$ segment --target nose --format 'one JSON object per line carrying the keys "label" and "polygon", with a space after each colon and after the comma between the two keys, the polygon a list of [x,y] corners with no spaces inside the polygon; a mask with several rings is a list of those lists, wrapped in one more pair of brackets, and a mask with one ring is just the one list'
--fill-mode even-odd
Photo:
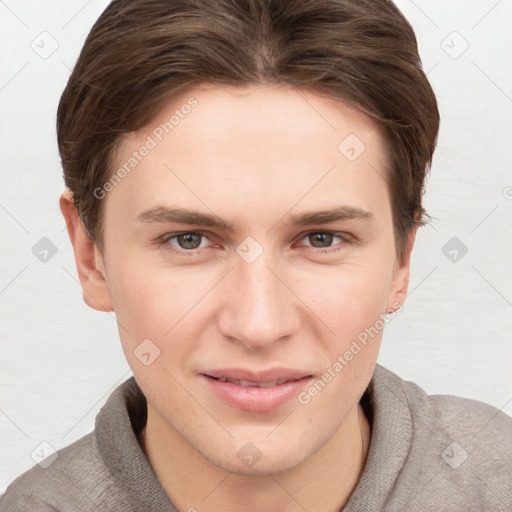
{"label": "nose", "polygon": [[271,257],[264,251],[254,262],[248,263],[237,256],[233,269],[227,277],[222,293],[226,293],[219,322],[222,334],[234,341],[243,345],[250,350],[260,350],[293,335],[299,328],[299,317],[296,306],[297,300],[292,291],[284,273],[276,264],[275,259]]}

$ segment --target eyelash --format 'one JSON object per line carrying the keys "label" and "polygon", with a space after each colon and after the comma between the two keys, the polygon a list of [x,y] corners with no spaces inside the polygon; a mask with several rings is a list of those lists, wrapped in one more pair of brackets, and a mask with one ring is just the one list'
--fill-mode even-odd
{"label": "eyelash", "polygon": [[[201,249],[193,249],[189,250],[172,247],[168,242],[182,235],[189,234],[199,235],[209,240],[207,233],[200,231],[183,231],[185,232],[173,233],[168,233],[159,238],[158,244],[165,249],[169,249],[171,247],[176,253],[188,255],[192,256],[201,252]],[[320,231],[311,231],[301,236],[300,240],[301,240],[311,235],[318,234],[329,234],[338,237],[343,241],[338,245],[342,246],[334,249],[329,248],[323,249],[316,248],[309,246],[313,253],[317,253],[324,254],[331,253],[331,254],[340,250],[347,244],[353,243],[353,237],[347,233],[332,231]]]}

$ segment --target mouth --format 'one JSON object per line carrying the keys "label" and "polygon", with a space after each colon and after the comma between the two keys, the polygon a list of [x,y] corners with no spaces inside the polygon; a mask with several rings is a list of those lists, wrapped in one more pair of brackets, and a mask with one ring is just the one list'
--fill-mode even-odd
{"label": "mouth", "polygon": [[230,378],[222,377],[218,378],[210,377],[221,382],[228,382],[239,386],[246,387],[271,387],[283,384],[287,382],[292,382],[292,380],[285,379],[269,381],[265,382],[258,382],[243,380],[239,380]]}
{"label": "mouth", "polygon": [[199,374],[209,392],[226,404],[237,409],[257,413],[269,412],[282,406],[298,395],[311,380],[313,376],[302,371],[288,370],[277,370],[262,372],[250,372],[238,369],[228,369]]}

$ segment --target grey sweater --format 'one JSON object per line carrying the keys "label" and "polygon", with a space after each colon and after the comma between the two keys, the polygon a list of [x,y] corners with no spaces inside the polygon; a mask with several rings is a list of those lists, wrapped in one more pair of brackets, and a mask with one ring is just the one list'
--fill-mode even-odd
{"label": "grey sweater", "polygon": [[[405,512],[452,511],[463,512],[479,511],[512,512],[512,419],[494,407],[476,401],[445,395],[428,395],[414,383],[403,380],[378,364],[373,378],[361,401],[372,427],[371,443],[366,464],[360,479],[344,508],[343,512],[401,511]],[[97,416],[94,431],[58,452],[58,458],[45,469],[37,465],[19,477],[9,486],[0,502],[0,512],[129,512],[177,512],[161,485],[139,444],[136,435],[145,425],[147,411],[145,398],[132,376],[114,391]]]}

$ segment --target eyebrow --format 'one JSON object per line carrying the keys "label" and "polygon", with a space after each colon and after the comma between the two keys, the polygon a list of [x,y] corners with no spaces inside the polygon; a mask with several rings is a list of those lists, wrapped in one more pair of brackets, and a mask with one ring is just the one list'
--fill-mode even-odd
{"label": "eyebrow", "polygon": [[[229,222],[214,214],[208,214],[181,208],[170,208],[159,206],[144,211],[137,216],[135,220],[144,223],[179,223],[197,226],[203,226],[222,229],[228,231],[233,231],[234,226],[232,222]],[[332,209],[321,210],[317,211],[308,211],[288,216],[287,221],[291,226],[300,226],[321,224],[344,220],[355,220],[360,219],[372,222],[376,219],[372,213],[363,209],[347,206],[339,206]]]}

